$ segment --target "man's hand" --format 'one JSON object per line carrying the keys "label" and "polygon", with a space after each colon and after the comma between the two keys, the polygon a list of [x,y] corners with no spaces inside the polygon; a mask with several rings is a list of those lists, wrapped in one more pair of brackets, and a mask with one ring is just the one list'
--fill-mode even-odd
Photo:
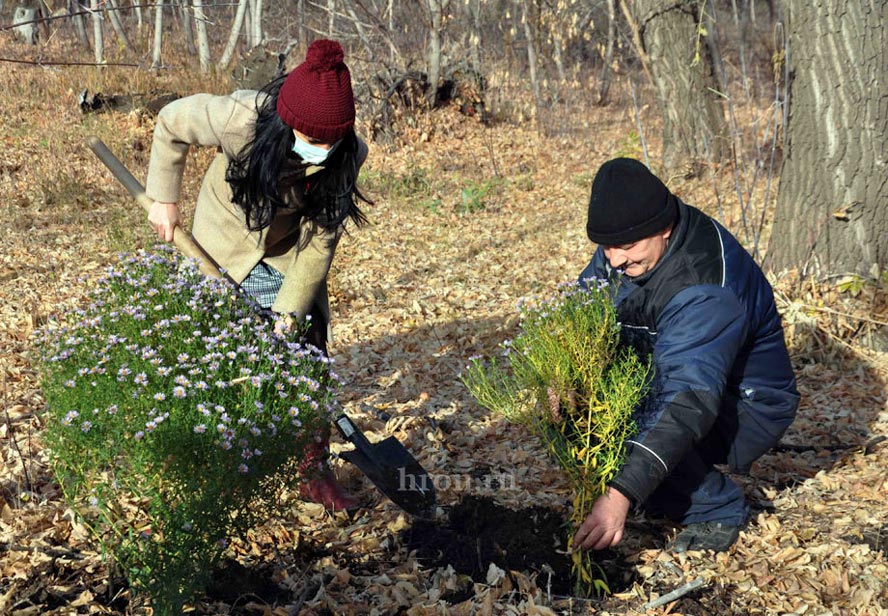
{"label": "man's hand", "polygon": [[572,543],[574,549],[603,549],[617,545],[622,539],[625,522],[631,504],[628,498],[614,488],[608,487],[606,493],[597,499],[575,536]]}
{"label": "man's hand", "polygon": [[162,240],[170,243],[173,239],[174,230],[180,221],[178,209],[176,203],[163,203],[155,201],[151,206],[149,210],[148,221]]}

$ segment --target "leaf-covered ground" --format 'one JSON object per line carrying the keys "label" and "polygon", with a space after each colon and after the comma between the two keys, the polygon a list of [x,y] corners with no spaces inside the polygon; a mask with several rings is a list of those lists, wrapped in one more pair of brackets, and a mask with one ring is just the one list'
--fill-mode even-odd
{"label": "leaf-covered ground", "polygon": [[[331,276],[335,339],[330,349],[347,384],[340,395],[346,410],[374,440],[394,434],[436,478],[442,527],[421,527],[376,492],[355,469],[335,460],[336,473],[365,503],[356,513],[331,515],[294,497],[289,515],[269,523],[233,549],[231,560],[195,614],[458,614],[645,613],[644,603],[700,577],[703,586],[650,614],[888,614],[888,456],[886,398],[887,356],[857,345],[861,333],[887,321],[884,300],[865,289],[855,301],[819,286],[775,280],[803,397],[798,418],[777,449],[763,457],[742,481],[755,515],[730,553],[673,555],[662,548],[675,529],[664,523],[635,516],[621,546],[602,556],[616,594],[605,600],[573,599],[557,566],[514,566],[516,555],[476,541],[477,562],[432,540],[453,513],[473,502],[516,534],[542,533],[542,520],[563,516],[571,500],[566,480],[532,437],[476,406],[457,378],[470,355],[496,353],[498,343],[514,334],[518,299],[551,294],[558,283],[575,278],[593,252],[584,234],[585,203],[596,166],[617,154],[642,155],[630,99],[624,94],[612,107],[564,111],[573,130],[558,137],[543,137],[523,124],[498,124],[488,128],[449,109],[419,119],[394,146],[373,145],[361,186],[376,203],[365,208],[372,223],[344,237]],[[81,276],[93,273],[121,250],[151,243],[144,219],[85,146],[85,136],[98,133],[139,177],[144,177],[153,120],[140,112],[82,116],[76,102],[81,89],[170,88],[185,93],[199,89],[196,79],[175,72],[155,78],[1,65],[0,166],[0,397],[0,614],[149,613],[90,544],[52,479],[41,444],[42,400],[32,360],[30,334],[50,316],[78,303],[84,290]],[[696,179],[670,178],[670,186],[684,199],[739,226],[739,211],[731,206],[735,178],[730,168]],[[186,183],[187,202],[193,200],[208,152],[193,154]],[[648,149],[657,153],[655,113],[641,109]],[[746,124],[765,115],[766,107],[740,109]],[[537,511],[521,522],[497,507]],[[218,79],[207,86],[225,91]]]}

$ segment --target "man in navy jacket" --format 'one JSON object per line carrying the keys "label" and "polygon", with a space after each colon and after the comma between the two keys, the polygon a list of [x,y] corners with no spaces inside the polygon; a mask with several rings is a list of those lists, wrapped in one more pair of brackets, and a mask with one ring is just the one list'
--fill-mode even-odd
{"label": "man in navy jacket", "polygon": [[633,505],[686,526],[670,546],[677,552],[693,549],[727,550],[735,541],[750,512],[741,489],[713,465],[726,464],[732,471],[743,472],[776,443],[793,420],[798,404],[798,393],[772,291],[760,268],[727,230],[702,212],[681,202],[639,161],[621,158],[603,164],[593,181],[587,225],[587,236],[599,246],[579,280],[602,279],[611,281],[624,343],[653,358],[655,374],[651,392],[634,416],[640,432],[628,442],[625,463],[593,507],[575,536],[574,545],[587,549],[604,549],[620,542],[627,513]]}

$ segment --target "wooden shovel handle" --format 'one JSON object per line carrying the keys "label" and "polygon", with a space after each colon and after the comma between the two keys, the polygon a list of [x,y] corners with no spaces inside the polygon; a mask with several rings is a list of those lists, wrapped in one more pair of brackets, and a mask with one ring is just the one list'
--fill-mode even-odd
{"label": "wooden shovel handle", "polygon": [[[146,195],[144,188],[140,183],[102,141],[94,136],[90,136],[87,143],[96,155],[123,185],[138,204],[147,212],[153,203],[152,199]],[[177,226],[173,233],[173,243],[186,257],[198,259],[200,271],[205,275],[217,278],[228,278],[221,271],[218,265],[213,259],[193,238],[187,231]]]}

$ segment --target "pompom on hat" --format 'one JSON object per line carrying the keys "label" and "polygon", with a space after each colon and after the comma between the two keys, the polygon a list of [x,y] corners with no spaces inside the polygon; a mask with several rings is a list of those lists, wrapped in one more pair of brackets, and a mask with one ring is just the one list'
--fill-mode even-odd
{"label": "pompom on hat", "polygon": [[651,236],[665,229],[678,219],[678,205],[675,197],[662,182],[642,162],[627,158],[617,158],[604,163],[599,169],[593,181],[587,219],[587,234],[591,241],[604,246],[617,246],[634,242]]}
{"label": "pompom on hat", "polygon": [[279,91],[276,109],[279,116],[285,124],[312,138],[325,142],[332,143],[342,138],[355,123],[355,107],[350,72],[344,61],[344,51],[338,42],[322,38],[313,42],[308,48],[305,61],[290,72]]}

